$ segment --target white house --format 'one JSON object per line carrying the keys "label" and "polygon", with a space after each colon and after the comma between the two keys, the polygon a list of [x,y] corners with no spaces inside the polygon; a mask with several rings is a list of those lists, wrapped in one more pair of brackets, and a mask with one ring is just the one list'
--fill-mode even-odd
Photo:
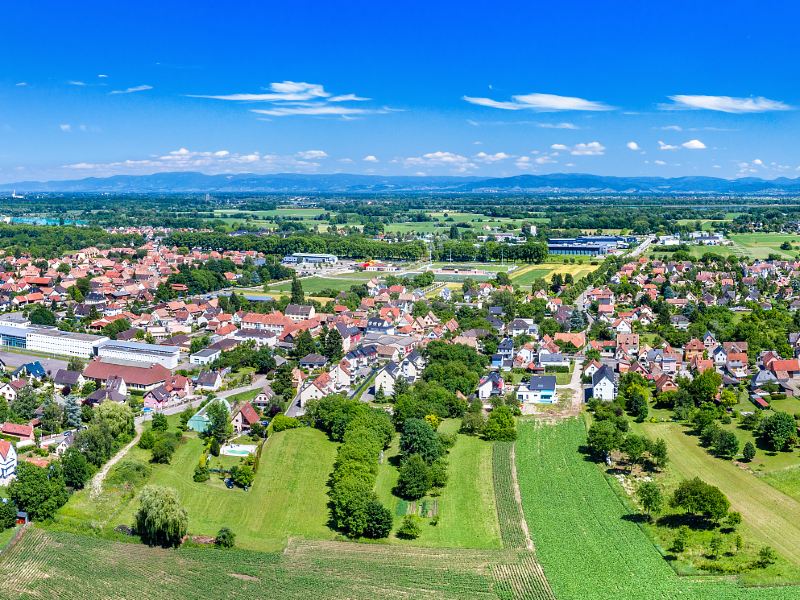
{"label": "white house", "polygon": [[613,401],[616,396],[616,389],[614,373],[608,365],[603,365],[596,371],[592,377],[592,397],[605,401]]}
{"label": "white house", "polygon": [[13,445],[6,440],[0,440],[0,485],[7,485],[16,477],[17,459],[17,454]]}
{"label": "white house", "polygon": [[7,403],[12,403],[16,399],[17,391],[8,383],[3,383],[0,386],[0,396],[6,399]]}
{"label": "white house", "polygon": [[503,395],[505,381],[499,373],[500,372],[494,371],[483,377],[480,381],[478,387],[478,396],[481,400],[485,400],[493,396]]}
{"label": "white house", "polygon": [[528,404],[533,403],[550,404],[556,402],[556,377],[551,375],[531,377],[529,383],[523,383],[518,387],[516,397],[519,402]]}

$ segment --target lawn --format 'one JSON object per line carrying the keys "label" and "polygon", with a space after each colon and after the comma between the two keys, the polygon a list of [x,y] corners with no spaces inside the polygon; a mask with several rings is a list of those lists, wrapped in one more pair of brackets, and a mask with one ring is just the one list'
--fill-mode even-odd
{"label": "lawn", "polygon": [[[284,548],[288,538],[294,536],[333,539],[336,534],[327,527],[328,512],[326,483],[332,469],[337,447],[319,431],[308,427],[275,434],[266,442],[253,488],[246,492],[237,488],[230,490],[226,488],[218,475],[213,473],[210,482],[196,484],[191,478],[202,451],[202,441],[192,434],[179,446],[170,465],[154,465],[147,483],[175,488],[188,513],[190,534],[213,535],[224,525],[236,532],[238,545],[252,550],[273,551]],[[86,492],[76,493],[60,511],[56,526],[79,530],[90,525],[110,529],[120,524],[132,524],[137,504],[133,494],[110,486],[97,500],[89,499]],[[134,448],[130,457],[145,461],[149,456],[149,452]],[[223,462],[236,460],[226,456]]]}
{"label": "lawn", "polygon": [[[788,599],[800,595],[800,588],[744,588],[733,581],[716,578],[681,578],[674,572],[635,522],[628,517],[629,511],[615,494],[598,466],[585,459],[578,449],[587,439],[582,421],[572,419],[556,425],[542,425],[530,420],[520,421],[516,453],[517,468],[525,516],[530,527],[538,558],[557,598],[628,599],[632,598],[751,599]],[[669,453],[673,462],[678,460],[677,451]],[[694,473],[706,474],[707,470],[700,467]]]}
{"label": "lawn", "polygon": [[[434,500],[438,506],[439,521],[437,525],[431,525],[429,519],[422,522],[422,533],[416,541],[408,542],[393,538],[398,543],[422,546],[475,548],[502,548],[495,504],[495,497],[492,482],[492,444],[471,436],[459,435],[457,441],[448,456],[448,481],[440,496],[427,498],[426,502],[432,507]],[[376,483],[376,491],[381,501],[398,517],[405,512],[407,504],[392,494],[398,475],[398,439],[396,438],[380,466]],[[440,427],[440,431],[450,432],[459,425],[457,420],[447,420]]]}
{"label": "lawn", "polygon": [[15,547],[0,557],[3,598],[57,598],[65,600],[89,600],[113,598],[121,600],[191,598],[201,600],[280,598],[284,600],[305,600],[309,598],[382,600],[400,598],[457,600],[463,598],[491,599],[528,598],[550,598],[537,578],[531,553],[516,551],[435,550],[383,545],[367,545],[343,542],[315,542],[293,539],[284,552],[264,553],[240,549],[220,550],[197,548],[167,550],[89,536],[31,528]]}
{"label": "lawn", "polygon": [[[785,258],[793,258],[797,255],[800,242],[800,235],[772,233],[750,233],[746,234],[731,234],[730,239],[744,248],[751,257],[759,259],[766,259],[769,254],[777,254]],[[781,244],[788,241],[793,246],[793,250],[787,251],[780,248]]]}

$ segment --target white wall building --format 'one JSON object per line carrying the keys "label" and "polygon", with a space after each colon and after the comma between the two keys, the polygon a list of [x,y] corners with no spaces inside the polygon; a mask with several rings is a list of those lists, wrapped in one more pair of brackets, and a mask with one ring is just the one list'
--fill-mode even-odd
{"label": "white wall building", "polygon": [[63,331],[50,327],[28,328],[26,335],[26,348],[31,351],[64,356],[73,356],[83,358],[90,358],[95,355],[95,348],[102,343],[108,341],[108,337],[96,335]]}

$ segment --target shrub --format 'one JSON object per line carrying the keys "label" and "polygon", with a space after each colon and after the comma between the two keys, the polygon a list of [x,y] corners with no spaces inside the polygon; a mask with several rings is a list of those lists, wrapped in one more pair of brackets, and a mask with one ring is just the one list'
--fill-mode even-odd
{"label": "shrub", "polygon": [[210,480],[210,473],[208,467],[204,465],[198,464],[195,468],[193,476],[193,481],[198,482],[204,482]]}
{"label": "shrub", "polygon": [[127,458],[122,460],[121,462],[113,467],[107,479],[108,484],[127,484],[133,486],[139,485],[148,479],[152,470],[148,464],[134,459]]}
{"label": "shrub", "polygon": [[153,415],[151,427],[154,431],[166,431],[168,427],[168,423],[166,415],[162,413],[157,413]]}
{"label": "shrub", "polygon": [[215,547],[220,548],[230,548],[234,547],[235,543],[235,535],[233,531],[226,527],[222,527],[218,532],[214,542]]}
{"label": "shrub", "polygon": [[412,540],[418,538],[421,533],[421,531],[417,517],[413,515],[406,515],[403,520],[401,525],[397,532],[397,536],[403,539],[407,539]]}
{"label": "shrub", "polygon": [[154,433],[151,429],[146,429],[142,434],[139,440],[138,445],[141,449],[149,450],[153,448],[156,441],[156,437]]}
{"label": "shrub", "polygon": [[169,464],[176,448],[176,442],[173,436],[161,436],[155,443],[152,449],[152,462],[159,464]]}
{"label": "shrub", "polygon": [[293,417],[289,417],[283,414],[279,414],[274,417],[271,423],[274,432],[279,432],[290,429],[296,428],[301,426],[301,422],[297,419]]}
{"label": "shrub", "polygon": [[235,465],[231,470],[231,478],[235,484],[241,487],[249,487],[252,485],[255,475],[255,473],[252,466],[247,464]]}

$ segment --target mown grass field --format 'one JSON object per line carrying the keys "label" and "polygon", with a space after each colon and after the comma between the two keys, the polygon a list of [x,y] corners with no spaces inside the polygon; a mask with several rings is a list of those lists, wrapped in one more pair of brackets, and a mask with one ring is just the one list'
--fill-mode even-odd
{"label": "mown grass field", "polygon": [[[331,540],[337,534],[327,527],[328,516],[326,483],[332,469],[336,446],[319,431],[308,427],[274,434],[265,445],[254,485],[249,491],[226,488],[218,475],[212,473],[211,480],[205,483],[197,483],[191,480],[202,451],[202,441],[192,434],[178,447],[170,465],[153,465],[148,483],[175,488],[189,516],[189,532],[199,535],[214,535],[223,525],[236,532],[238,544],[243,548],[265,551],[276,551],[284,547],[289,537],[297,536]],[[107,531],[121,524],[132,524],[138,504],[133,493],[109,486],[97,499],[90,499],[86,490],[75,494],[59,512],[56,526],[80,529],[81,524],[93,524],[95,528]],[[134,448],[129,456],[146,462],[149,452]]]}
{"label": "mown grass field", "polygon": [[[788,599],[800,596],[800,587],[745,588],[732,579],[679,577],[662,557],[637,524],[628,518],[629,512],[611,488],[599,468],[577,451],[587,438],[582,421],[572,419],[556,425],[542,425],[530,420],[521,420],[516,450],[517,467],[525,516],[530,527],[538,558],[557,598],[604,599],[656,598],[660,599],[687,598],[700,600],[723,599]],[[708,474],[701,467],[692,474]],[[670,452],[671,460],[677,460],[676,451]]]}
{"label": "mown grass field", "polygon": [[739,511],[743,518],[742,529],[746,537],[773,547],[789,562],[800,566],[800,502],[776,489],[763,480],[727,461],[715,458],[699,445],[696,437],[687,435],[679,423],[644,423],[638,426],[651,438],[663,437],[667,443],[670,459],[670,471],[682,478],[690,478],[699,475],[703,480],[720,488],[728,497],[734,510]]}
{"label": "mown grass field", "polygon": [[[492,483],[492,444],[471,436],[459,435],[456,443],[448,455],[448,481],[440,496],[427,498],[426,502],[431,506],[435,500],[438,507],[439,523],[433,526],[428,518],[421,521],[422,534],[417,540],[409,541],[392,538],[396,543],[423,546],[475,548],[501,548],[502,544],[495,503],[495,495]],[[399,461],[397,437],[380,464],[376,485],[376,492],[381,501],[395,514],[397,523],[406,504],[391,493],[397,482]],[[447,420],[440,427],[440,431],[450,432],[458,428],[459,420]]]}
{"label": "mown grass field", "polygon": [[[371,279],[380,276],[380,273],[357,272],[339,275],[321,276],[313,275],[315,276],[307,277],[301,279],[304,292],[308,295],[316,295],[321,291],[327,289],[332,289],[337,291],[347,291],[353,286],[365,283]],[[288,281],[267,286],[267,293],[289,293],[291,288],[291,282]]]}

